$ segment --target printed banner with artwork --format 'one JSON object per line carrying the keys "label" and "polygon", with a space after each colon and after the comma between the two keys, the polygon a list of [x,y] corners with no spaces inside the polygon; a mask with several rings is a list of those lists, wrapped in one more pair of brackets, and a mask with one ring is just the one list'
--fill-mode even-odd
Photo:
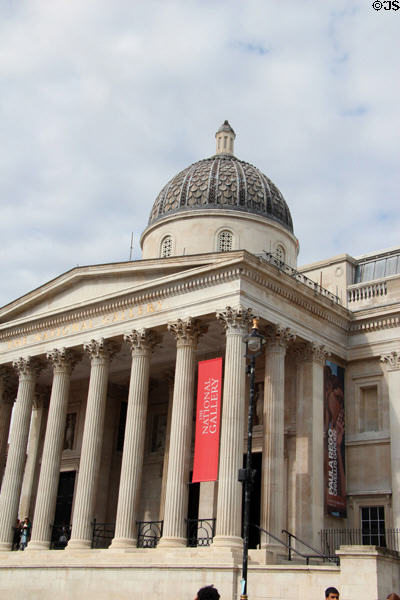
{"label": "printed banner with artwork", "polygon": [[346,517],[346,487],[345,464],[345,422],[344,399],[344,369],[332,362],[326,361],[324,372],[324,473],[325,507],[326,514],[338,517]]}
{"label": "printed banner with artwork", "polygon": [[195,448],[193,474],[192,482],[213,481],[217,480],[218,472],[219,439],[220,421],[221,394],[222,374],[222,358],[208,360],[199,362],[198,367],[198,381],[196,423]]}

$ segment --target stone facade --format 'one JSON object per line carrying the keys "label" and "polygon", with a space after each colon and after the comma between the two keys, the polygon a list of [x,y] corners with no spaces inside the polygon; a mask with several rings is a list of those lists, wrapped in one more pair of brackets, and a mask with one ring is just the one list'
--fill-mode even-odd
{"label": "stone facade", "polygon": [[[237,478],[246,445],[248,390],[243,340],[253,316],[257,316],[267,345],[255,364],[256,396],[253,450],[258,471],[252,518],[264,531],[254,538],[250,556],[249,587],[253,598],[321,597],[325,586],[338,584],[345,600],[359,593],[370,600],[382,599],[399,584],[397,553],[366,546],[341,548],[341,567],[328,563],[308,566],[281,564],[283,549],[266,532],[285,540],[284,528],[317,550],[321,545],[321,530],[374,528],[377,513],[382,531],[400,527],[400,462],[398,393],[400,381],[400,270],[370,281],[363,275],[380,261],[400,260],[400,248],[356,259],[346,255],[296,270],[297,249],[293,233],[275,220],[248,210],[241,215],[223,204],[217,211],[181,212],[163,218],[187,251],[181,252],[175,243],[163,246],[156,216],[144,236],[144,257],[141,261],[75,268],[0,310],[0,464],[3,473],[0,500],[0,577],[4,598],[17,598],[15,580],[35,569],[43,598],[52,597],[51,569],[61,572],[60,599],[83,592],[89,597],[99,597],[99,588],[109,598],[140,597],[135,591],[146,584],[150,596],[167,600],[177,595],[170,582],[191,597],[199,586],[213,582],[227,599],[238,597],[242,543],[242,490]],[[224,358],[219,468],[218,482],[191,483],[197,361],[218,357]],[[345,369],[346,516],[327,514],[324,501],[324,429],[326,425],[324,374],[327,359]],[[28,515],[33,519],[32,534],[26,552],[11,552],[15,519]],[[214,245],[226,217],[236,243],[220,252]],[[194,547],[187,547],[187,519],[207,519]],[[253,220],[256,242],[240,249],[240,240],[251,239]],[[64,551],[55,552],[64,533],[70,538]],[[352,583],[352,570],[360,568],[365,575]],[[189,219],[198,236],[181,225]],[[206,234],[197,246],[206,219]],[[270,591],[263,589],[267,572]]]}

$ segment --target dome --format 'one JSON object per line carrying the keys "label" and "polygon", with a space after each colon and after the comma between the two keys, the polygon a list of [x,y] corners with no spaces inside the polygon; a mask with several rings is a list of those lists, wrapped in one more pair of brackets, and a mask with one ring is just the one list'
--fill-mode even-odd
{"label": "dome", "polygon": [[179,173],[166,184],[157,197],[152,209],[149,220],[149,225],[165,217],[192,210],[207,209],[220,209],[245,212],[261,216],[278,223],[293,233],[293,225],[289,209],[280,191],[267,176],[254,166],[233,156],[233,141],[236,135],[227,120],[216,133],[217,143],[217,153],[213,156],[194,163]]}

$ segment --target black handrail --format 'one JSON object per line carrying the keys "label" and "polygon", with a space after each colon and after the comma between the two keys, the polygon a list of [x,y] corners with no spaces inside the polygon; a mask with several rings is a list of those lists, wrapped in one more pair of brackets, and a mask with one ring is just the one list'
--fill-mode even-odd
{"label": "black handrail", "polygon": [[294,534],[283,528],[281,532],[287,534],[288,538],[288,544],[290,548],[288,556],[288,560],[291,561],[291,552],[292,548],[291,541],[292,537],[294,539],[315,553],[315,555],[306,555],[310,558],[321,558],[328,561],[334,562],[335,564],[339,564],[339,557],[325,554],[305,542],[299,538]]}
{"label": "black handrail", "polygon": [[253,525],[264,533],[272,538],[288,550],[288,560],[291,561],[292,559],[292,552],[298,555],[305,560],[308,566],[311,558],[316,558],[316,555],[310,555],[304,554],[289,544],[288,544],[266,530],[255,524]]}
{"label": "black handrail", "polygon": [[[260,530],[259,531],[264,533],[275,540],[276,541],[281,545],[285,547],[288,551],[291,550],[306,560],[306,563],[308,566],[309,562],[309,558],[308,556],[303,554],[295,548],[294,548],[290,546],[279,538],[269,532],[258,525],[257,524],[253,524],[253,526]],[[288,556],[290,556],[291,557],[291,553],[288,552]],[[290,558],[289,558],[290,561],[292,559]]]}

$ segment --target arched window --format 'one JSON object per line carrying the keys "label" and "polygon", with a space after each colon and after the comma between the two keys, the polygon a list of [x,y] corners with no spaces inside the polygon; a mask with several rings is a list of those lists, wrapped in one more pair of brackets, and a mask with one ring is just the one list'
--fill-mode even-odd
{"label": "arched window", "polygon": [[161,258],[163,258],[172,256],[173,244],[172,237],[168,235],[168,236],[164,237],[161,243],[160,254]]}
{"label": "arched window", "polygon": [[286,259],[285,252],[285,251],[282,245],[278,245],[276,248],[276,252],[275,253],[277,260],[279,260],[281,262],[285,262],[285,257]]}
{"label": "arched window", "polygon": [[220,252],[228,252],[232,250],[233,240],[233,236],[231,232],[226,230],[222,230],[224,231],[219,232],[218,237],[218,245],[217,243],[219,253]]}

